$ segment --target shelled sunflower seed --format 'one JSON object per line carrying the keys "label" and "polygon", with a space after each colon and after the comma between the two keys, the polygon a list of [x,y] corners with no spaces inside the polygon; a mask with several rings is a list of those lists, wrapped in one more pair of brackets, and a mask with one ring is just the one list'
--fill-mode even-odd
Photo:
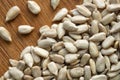
{"label": "shelled sunflower seed", "polygon": [[[42,26],[39,30],[39,31],[41,35],[37,42],[37,46],[28,46],[21,52],[20,59],[19,61],[11,59],[9,60],[11,65],[11,66],[8,71],[5,72],[4,76],[1,77],[0,80],[12,80],[119,80],[120,78],[120,15],[120,5],[118,0],[113,1],[111,0],[84,0],[82,5],[77,5],[75,9],[69,11],[65,8],[63,8],[59,11],[58,12],[53,19],[53,22],[58,21],[59,21],[56,25],[54,22],[51,26],[51,29],[48,25]],[[28,33],[32,30],[29,26],[29,28],[24,28],[20,28],[20,32],[22,33],[26,32],[26,29],[27,29]],[[53,1],[52,5],[54,9],[57,7],[58,3],[54,4],[55,2],[60,0],[50,0]]]}

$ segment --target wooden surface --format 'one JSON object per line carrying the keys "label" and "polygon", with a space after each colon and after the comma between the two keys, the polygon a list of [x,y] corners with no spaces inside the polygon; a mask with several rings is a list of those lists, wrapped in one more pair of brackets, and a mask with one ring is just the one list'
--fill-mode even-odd
{"label": "wooden surface", "polygon": [[[74,8],[75,6],[76,5],[81,3],[81,0],[61,0],[60,4],[56,10],[55,11],[51,8],[50,4],[50,0],[35,0],[40,6],[42,10],[41,10],[40,14],[36,16],[29,12],[29,10],[28,10],[26,2],[28,0],[0,0],[0,26],[3,26],[8,29],[12,36],[13,41],[10,43],[6,42],[0,38],[0,76],[2,76],[6,70],[7,70],[9,65],[9,61],[8,61],[10,58],[15,59],[17,59],[18,61],[20,53],[26,46],[31,45],[36,45],[36,41],[37,41],[40,35],[38,29],[41,27],[39,26],[48,25],[50,26],[52,23],[51,21],[56,12],[63,7],[65,7],[69,9],[69,10]],[[15,5],[19,6],[19,7],[21,10],[21,14],[14,20],[8,23],[5,23],[5,16],[8,10],[13,6],[15,6]],[[17,27],[23,24],[27,24],[35,27],[35,29],[31,34],[27,35],[20,35],[17,31]]]}

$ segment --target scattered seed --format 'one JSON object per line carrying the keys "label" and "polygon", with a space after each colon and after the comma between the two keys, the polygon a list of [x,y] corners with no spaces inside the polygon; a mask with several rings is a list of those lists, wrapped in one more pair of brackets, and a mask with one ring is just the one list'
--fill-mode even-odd
{"label": "scattered seed", "polygon": [[12,42],[10,41],[12,41],[11,36],[9,32],[6,28],[2,27],[0,27],[0,37],[6,41]]}
{"label": "scattered seed", "polygon": [[56,9],[60,2],[60,0],[51,0],[51,5],[54,10]]}
{"label": "scattered seed", "polygon": [[41,10],[40,6],[34,1],[29,1],[31,0],[27,1],[28,9],[34,14],[39,14],[39,13]]}
{"label": "scattered seed", "polygon": [[16,18],[20,13],[20,8],[18,6],[15,6],[11,7],[8,11],[6,15],[6,17],[5,21],[7,22],[12,20]]}
{"label": "scattered seed", "polygon": [[35,28],[28,25],[20,25],[18,28],[18,32],[21,34],[27,34],[31,32],[33,32],[31,31]]}

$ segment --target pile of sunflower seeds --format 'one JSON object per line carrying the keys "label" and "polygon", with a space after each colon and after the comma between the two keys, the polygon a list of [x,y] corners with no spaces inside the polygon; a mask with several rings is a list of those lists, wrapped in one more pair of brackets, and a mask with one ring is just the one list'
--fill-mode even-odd
{"label": "pile of sunflower seeds", "polygon": [[[1,80],[119,80],[120,78],[120,1],[118,0],[84,0],[82,5],[78,5],[77,4],[75,9],[68,11],[65,7],[58,11],[58,12],[55,16],[52,21],[54,22],[59,21],[59,23],[57,24],[52,24],[50,28],[47,24],[43,26],[39,29],[39,31],[41,35],[37,42],[37,46],[28,46],[21,52],[20,59],[19,61],[12,59],[9,60],[11,66],[0,79]],[[22,27],[24,30],[24,26],[20,26],[19,29],[21,34],[28,31],[22,31]],[[32,31],[33,27],[32,27],[31,27],[32,29],[27,32]]]}

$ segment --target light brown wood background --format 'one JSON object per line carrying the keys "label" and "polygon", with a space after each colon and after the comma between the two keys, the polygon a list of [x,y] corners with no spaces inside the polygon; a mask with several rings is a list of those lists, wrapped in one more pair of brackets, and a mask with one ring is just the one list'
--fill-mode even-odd
{"label": "light brown wood background", "polygon": [[[9,61],[8,61],[10,58],[15,59],[17,59],[18,61],[20,53],[26,46],[31,45],[36,45],[36,41],[37,41],[40,35],[38,30],[39,30],[40,27],[47,24],[48,25],[50,26],[52,23],[51,21],[55,14],[58,10],[64,7],[68,8],[69,10],[75,8],[75,5],[79,4],[83,1],[81,0],[62,0],[60,1],[60,5],[58,7],[55,11],[51,8],[50,4],[50,0],[35,0],[40,6],[42,10],[41,11],[39,15],[34,15],[31,13],[29,11],[27,7],[27,3],[26,5],[27,0],[0,0],[0,26],[3,26],[8,29],[12,36],[13,41],[10,43],[6,42],[0,38],[0,75],[1,77],[8,68],[9,66]],[[5,23],[5,16],[8,10],[13,6],[15,6],[15,5],[19,6],[19,8],[21,9],[21,13],[15,20],[8,22],[10,23]],[[31,34],[27,35],[20,35],[17,31],[17,27],[20,25],[24,25],[22,24],[27,24],[35,27],[35,29]]]}

